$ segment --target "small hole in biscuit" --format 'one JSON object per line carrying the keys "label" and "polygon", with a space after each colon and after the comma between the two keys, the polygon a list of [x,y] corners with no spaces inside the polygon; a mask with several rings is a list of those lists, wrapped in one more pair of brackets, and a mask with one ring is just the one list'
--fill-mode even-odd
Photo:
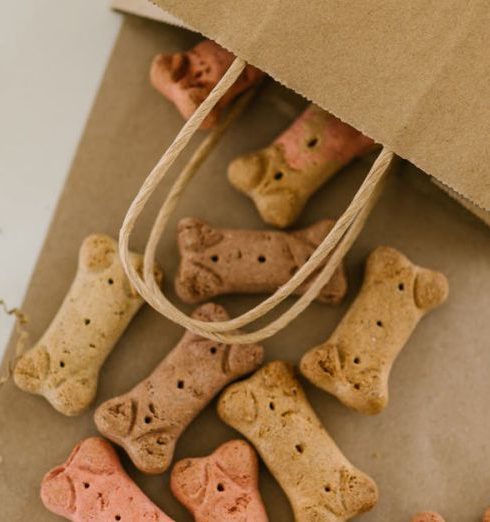
{"label": "small hole in biscuit", "polygon": [[148,408],[150,412],[154,415],[155,415],[156,411],[155,407],[153,403],[149,403]]}
{"label": "small hole in biscuit", "polygon": [[86,318],[85,320],[84,318],[84,323],[85,325],[89,325],[91,321],[89,320],[91,319]]}
{"label": "small hole in biscuit", "polygon": [[158,438],[156,442],[157,442],[158,445],[165,445],[165,441],[164,439],[160,437],[161,438]]}
{"label": "small hole in biscuit", "polygon": [[403,283],[399,283],[398,287],[399,291],[403,291],[404,289],[405,288]]}
{"label": "small hole in biscuit", "polygon": [[265,263],[266,261],[266,257],[262,255],[261,254],[258,258],[258,262],[261,263]]}
{"label": "small hole in biscuit", "polygon": [[59,364],[62,369],[63,367],[64,369],[65,365],[64,361],[60,361],[60,362]]}
{"label": "small hole in biscuit", "polygon": [[218,263],[219,257],[217,255],[213,255],[212,257],[211,255],[211,261],[216,263],[217,261]]}
{"label": "small hole in biscuit", "polygon": [[376,323],[376,324],[378,327],[382,327],[383,325],[382,321],[380,320],[379,319]]}
{"label": "small hole in biscuit", "polygon": [[275,410],[275,406],[273,402],[270,402],[269,405],[269,409],[271,410]]}
{"label": "small hole in biscuit", "polygon": [[297,444],[295,447],[296,451],[301,454],[303,453],[304,449],[303,445],[301,444]]}
{"label": "small hole in biscuit", "polygon": [[107,282],[108,282],[109,285],[113,285],[114,284],[114,280],[111,278],[109,278]]}
{"label": "small hole in biscuit", "polygon": [[145,416],[144,421],[147,424],[151,423],[152,419],[153,418],[149,416]]}
{"label": "small hole in biscuit", "polygon": [[359,357],[355,357],[353,361],[355,364],[360,364],[360,359]]}
{"label": "small hole in biscuit", "polygon": [[329,493],[330,491],[331,493],[331,487],[328,485],[324,487],[325,492]]}
{"label": "small hole in biscuit", "polygon": [[354,388],[357,390],[360,390],[360,386],[361,387],[359,383],[355,383],[357,384],[354,384]]}
{"label": "small hole in biscuit", "polygon": [[180,389],[183,389],[184,387],[184,382],[183,380],[179,380],[177,383],[177,387]]}
{"label": "small hole in biscuit", "polygon": [[222,492],[223,492],[225,488],[224,488],[223,484],[219,483],[217,485],[217,491]]}
{"label": "small hole in biscuit", "polygon": [[88,489],[90,486],[90,484],[86,482],[84,482],[83,485],[85,489]]}
{"label": "small hole in biscuit", "polygon": [[90,342],[89,347],[94,348],[96,348],[95,344],[91,343]]}
{"label": "small hole in biscuit", "polygon": [[277,180],[281,180],[283,176],[283,173],[281,172],[276,172],[274,176],[274,179]]}
{"label": "small hole in biscuit", "polygon": [[202,76],[203,72],[201,71],[200,71],[195,74],[195,78],[200,78]]}
{"label": "small hole in biscuit", "polygon": [[217,348],[214,346],[210,348],[210,353],[214,355],[215,354],[217,353]]}
{"label": "small hole in biscuit", "polygon": [[121,520],[121,516],[120,515],[116,515],[115,518],[115,520],[120,521]]}
{"label": "small hole in biscuit", "polygon": [[318,139],[316,138],[312,138],[307,142],[307,146],[310,148],[314,147],[318,142]]}

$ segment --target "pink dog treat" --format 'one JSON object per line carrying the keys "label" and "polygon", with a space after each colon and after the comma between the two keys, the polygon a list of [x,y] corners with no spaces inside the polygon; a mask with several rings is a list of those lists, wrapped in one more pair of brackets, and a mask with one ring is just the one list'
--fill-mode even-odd
{"label": "pink dog treat", "polygon": [[[177,440],[189,424],[226,384],[254,370],[262,363],[263,349],[260,345],[227,345],[209,340],[187,331],[180,341],[156,368],[151,375],[125,394],[106,401],[95,411],[95,423],[102,434],[125,449],[136,466],[145,473],[163,473],[170,465]],[[194,318],[206,321],[222,321],[230,318],[223,307],[210,303],[198,307],[193,314]]]}
{"label": "pink dog treat", "polygon": [[416,516],[412,518],[411,522],[445,522],[441,515],[437,513],[433,512],[423,512],[416,515]]}
{"label": "pink dog treat", "polygon": [[72,451],[66,462],[48,472],[42,480],[41,489],[41,498],[46,508],[58,515],[75,522],[87,522],[91,521],[104,522],[123,521],[174,522],[148,499],[124,471],[114,450],[108,442],[100,438],[93,437],[80,442]]}
{"label": "pink dog treat", "polygon": [[[189,51],[170,55],[158,54],[153,60],[150,71],[150,81],[154,87],[174,104],[185,119],[189,119],[199,105],[204,101],[234,60],[235,56],[211,40],[204,40]],[[210,128],[216,124],[224,107],[240,94],[257,83],[263,77],[263,73],[254,67],[248,65],[234,84],[223,96],[204,121],[201,128]]]}
{"label": "pink dog treat", "polygon": [[297,219],[311,195],[344,166],[357,157],[374,150],[375,144],[372,140],[350,126],[314,105],[310,105],[270,146],[259,151],[247,154],[236,159],[229,165],[228,176],[233,186],[253,200],[262,218],[266,223],[282,228],[290,226]]}
{"label": "pink dog treat", "polygon": [[176,498],[192,512],[196,522],[264,522],[268,520],[258,487],[258,461],[254,450],[248,443],[242,440],[232,440],[222,445],[208,457],[184,459],[178,462],[172,471],[170,487]]}
{"label": "pink dog treat", "polygon": [[[222,294],[262,294],[272,293],[288,281],[305,262],[330,231],[335,222],[326,218],[304,229],[292,232],[218,229],[213,228],[204,222],[193,218],[185,218],[180,221],[178,227],[178,243],[181,259],[175,282],[176,292],[181,299],[188,303],[201,302]],[[342,300],[347,290],[347,281],[343,264],[334,273],[331,279],[322,289],[317,298],[321,302],[336,304]],[[303,294],[311,283],[311,277],[296,290],[296,294]]]}

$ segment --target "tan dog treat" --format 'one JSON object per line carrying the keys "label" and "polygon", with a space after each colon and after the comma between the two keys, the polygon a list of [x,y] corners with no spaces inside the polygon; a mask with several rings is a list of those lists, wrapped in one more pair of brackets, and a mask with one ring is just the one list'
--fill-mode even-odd
{"label": "tan dog treat", "polygon": [[412,518],[411,522],[445,522],[441,515],[437,513],[433,512],[423,512],[416,515],[416,516]]}
{"label": "tan dog treat", "polygon": [[261,498],[258,486],[258,461],[254,450],[249,444],[242,440],[233,440],[223,444],[208,457],[184,459],[178,462],[172,471],[170,484],[173,493],[181,503],[185,505],[192,513],[196,522],[267,522],[268,518]]}
{"label": "tan dog treat", "polygon": [[310,105],[269,147],[237,158],[229,165],[228,176],[232,185],[253,200],[261,217],[266,223],[282,228],[292,225],[301,213],[311,195],[343,167],[354,159],[371,151],[376,147],[372,140],[315,105]]}
{"label": "tan dog treat", "polygon": [[485,512],[483,518],[483,522],[490,522],[490,508],[488,508]]}
{"label": "tan dog treat", "polygon": [[[170,465],[177,440],[188,425],[224,386],[237,378],[254,370],[260,365],[263,357],[263,348],[258,345],[226,345],[203,338],[187,331],[181,340],[156,368],[151,375],[125,394],[106,401],[95,412],[95,423],[101,433],[125,449],[136,466],[142,471],[148,473],[163,473]],[[207,321],[220,321],[230,319],[223,307],[209,303],[199,307],[193,314],[194,318]]]}
{"label": "tan dog treat", "polygon": [[[178,243],[181,259],[175,283],[176,292],[181,299],[188,303],[198,303],[222,294],[251,294],[272,293],[289,280],[292,276],[305,262],[330,231],[334,224],[333,220],[323,220],[305,229],[289,233],[284,232],[216,229],[201,221],[193,218],[186,218],[181,220],[178,226]],[[320,301],[333,304],[339,303],[347,292],[347,282],[343,266],[340,266],[316,298]],[[296,294],[305,293],[311,281],[311,277],[297,289]]]}
{"label": "tan dog treat", "polygon": [[100,438],[93,437],[84,440],[75,447],[66,462],[47,473],[43,479],[41,486],[41,498],[46,508],[58,515],[74,522],[87,522],[91,521],[104,522],[124,521],[133,522],[139,521],[148,522],[174,522],[150,501],[125,472],[120,463],[117,454],[108,442]]}
{"label": "tan dog treat", "polygon": [[[213,41],[204,40],[189,51],[170,55],[158,54],[153,60],[150,71],[150,81],[155,88],[168,99],[174,103],[179,111],[186,120],[193,114],[199,105],[203,102],[225,73],[235,58],[233,54],[221,47]],[[263,73],[251,65],[247,65],[237,80],[218,102],[203,122],[200,128],[210,128],[216,124],[223,109],[235,98],[240,94],[257,83],[263,77]]]}
{"label": "tan dog treat", "polygon": [[[95,397],[100,368],[123,332],[144,301],[130,285],[118,256],[117,242],[108,236],[100,234],[94,234],[87,237],[82,243],[79,254],[78,269],[73,282],[60,308],[47,330],[35,346],[20,358],[14,370],[14,378],[17,386],[26,391],[44,396],[58,411],[66,415],[77,415],[87,408]],[[131,257],[133,265],[139,269],[142,264],[142,257],[133,253]],[[162,279],[159,271],[156,278]]]}
{"label": "tan dog treat", "polygon": [[302,374],[314,384],[334,395],[347,406],[366,414],[375,414],[380,412],[388,403],[388,380],[393,363],[423,315],[445,302],[448,294],[448,282],[443,274],[414,265],[402,254],[393,248],[379,247],[370,254],[367,261],[364,281],[359,294],[329,339],[306,353],[301,360],[300,367]]}
{"label": "tan dog treat", "polygon": [[218,412],[222,420],[240,432],[252,442],[262,458],[289,498],[294,512],[296,522],[342,522],[372,508],[378,499],[376,484],[366,475],[354,467],[344,456],[323,427],[309,403],[291,368],[287,363],[276,361],[265,366],[248,379],[228,387],[219,398]]}

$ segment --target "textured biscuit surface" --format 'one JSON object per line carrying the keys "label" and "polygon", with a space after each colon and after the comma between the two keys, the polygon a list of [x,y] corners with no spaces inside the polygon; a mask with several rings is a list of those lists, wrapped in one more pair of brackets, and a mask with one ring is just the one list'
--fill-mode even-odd
{"label": "textured biscuit surface", "polygon": [[[127,393],[109,400],[100,405],[95,414],[95,422],[101,433],[125,449],[136,466],[142,471],[148,473],[163,473],[170,465],[177,440],[186,427],[223,387],[233,380],[256,369],[261,363],[263,356],[263,348],[258,345],[226,345],[203,338],[187,331],[174,349],[166,356],[149,377],[145,379]],[[201,306],[194,312],[193,317],[205,321],[216,321],[225,320],[229,318],[223,307],[210,303]]]}
{"label": "textured biscuit surface", "polygon": [[84,440],[75,447],[65,463],[51,470],[44,476],[41,486],[41,499],[48,510],[75,522],[87,522],[91,521],[104,522],[124,521],[131,522],[139,521],[150,522],[172,522],[172,520],[150,501],[125,472],[120,463],[117,454],[108,442],[100,438],[93,437]]}
{"label": "textured biscuit surface", "polygon": [[421,318],[428,312],[444,302],[448,294],[448,282],[443,274],[414,265],[401,253],[391,247],[378,247],[368,257],[363,284],[359,294],[329,339],[306,353],[301,360],[300,367],[302,374],[314,384],[331,393],[347,406],[366,414],[377,414],[386,406],[388,399],[388,380],[393,363]]}
{"label": "textured biscuit surface", "polygon": [[373,150],[375,146],[373,141],[350,126],[314,105],[310,105],[271,145],[259,151],[247,154],[236,159],[229,165],[228,176],[231,184],[253,200],[262,219],[267,223],[280,228],[288,227],[298,218],[310,196],[343,167],[355,158]]}
{"label": "textured biscuit surface", "polygon": [[240,432],[252,442],[266,464],[289,498],[297,522],[339,522],[344,521],[372,508],[377,501],[377,487],[371,479],[352,465],[341,452],[321,424],[288,364],[276,361],[265,366],[248,379],[230,386],[222,393],[218,405],[218,412],[222,420]]}
{"label": "textured biscuit surface", "polygon": [[[81,245],[77,272],[73,282],[60,308],[47,330],[35,346],[20,358],[14,370],[14,380],[21,389],[44,396],[57,410],[66,415],[77,415],[88,407],[95,397],[100,368],[124,330],[143,303],[142,299],[130,285],[118,256],[117,242],[108,236],[100,234],[94,234],[87,237]],[[131,261],[138,270],[142,263],[142,257],[131,253]],[[156,279],[162,279],[159,271]]]}
{"label": "textured biscuit surface", "polygon": [[[225,73],[235,58],[234,55],[211,40],[204,40],[189,51],[170,55],[160,54],[155,57],[152,63],[150,71],[150,80],[152,84],[158,91],[175,104],[177,108],[184,118],[188,119],[206,98]],[[258,82],[263,76],[262,72],[249,64],[236,81],[224,95],[208,115],[200,128],[208,128],[214,126],[217,122],[221,112],[226,105],[241,93]]]}
{"label": "textured biscuit surface", "polygon": [[[222,294],[251,294],[272,293],[288,281],[305,262],[333,227],[334,221],[326,219],[304,229],[290,233],[275,231],[256,231],[236,229],[216,229],[201,221],[193,218],[186,218],[181,220],[178,226],[178,243],[181,259],[175,283],[176,292],[182,300],[188,303],[201,302]],[[335,304],[341,301],[347,290],[347,281],[342,264],[321,291],[317,299],[325,303]],[[297,289],[296,294],[303,294],[310,285],[311,277]]]}
{"label": "textured biscuit surface", "polygon": [[225,443],[207,457],[185,459],[178,462],[172,470],[171,481],[171,489],[174,494],[192,513],[197,522],[267,522],[267,518],[258,487],[258,461],[254,450],[248,443],[242,440],[233,440]]}
{"label": "textured biscuit surface", "polygon": [[416,516],[412,518],[411,522],[445,522],[441,515],[437,513],[433,512],[423,512],[416,515]]}

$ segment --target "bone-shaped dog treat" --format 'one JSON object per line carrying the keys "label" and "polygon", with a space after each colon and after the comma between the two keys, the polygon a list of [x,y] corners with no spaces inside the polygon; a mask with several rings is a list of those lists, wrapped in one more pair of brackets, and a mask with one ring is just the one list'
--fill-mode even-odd
{"label": "bone-shaped dog treat", "polygon": [[[305,229],[289,233],[274,231],[262,231],[215,229],[202,221],[192,218],[186,218],[181,220],[178,226],[178,243],[181,260],[175,283],[176,292],[181,299],[188,303],[202,302],[218,295],[229,294],[249,294],[272,293],[288,281],[291,277],[306,261],[334,225],[332,220],[323,220]],[[347,282],[343,266],[340,266],[318,296],[319,301],[335,304],[341,301],[347,290]],[[303,294],[311,282],[310,278],[296,290],[296,294]]]}
{"label": "bone-shaped dog treat", "polygon": [[[47,330],[35,346],[21,357],[17,363],[14,372],[15,383],[23,390],[44,396],[54,408],[66,415],[77,415],[87,408],[95,397],[99,370],[121,335],[144,301],[130,285],[118,256],[117,242],[105,235],[94,234],[87,237],[81,245],[77,272],[73,282],[60,308]],[[131,253],[131,262],[139,270],[142,264],[141,256]],[[157,279],[161,280],[161,273],[157,271]]]}
{"label": "bone-shaped dog treat", "polygon": [[120,463],[117,454],[108,442],[100,438],[93,437],[84,440],[74,448],[66,462],[47,473],[43,479],[41,486],[41,498],[47,509],[74,522],[87,522],[91,521],[104,522],[124,521],[131,522],[141,521],[148,522],[174,522],[150,501],[125,472]]}
{"label": "bone-shaped dog treat", "polygon": [[253,200],[262,219],[267,223],[281,228],[290,226],[299,216],[311,195],[344,166],[355,158],[373,150],[375,146],[373,141],[350,126],[314,105],[310,105],[286,131],[282,134],[268,147],[235,159],[229,166],[228,176],[232,185]]}
{"label": "bone-shaped dog treat", "polygon": [[[232,54],[211,40],[204,40],[188,51],[170,55],[158,54],[153,60],[150,71],[150,80],[152,84],[158,91],[175,104],[179,111],[185,119],[189,119],[196,109],[207,97],[211,91],[223,76],[235,58]],[[251,65],[247,65],[237,80],[224,95],[208,115],[200,128],[210,128],[216,124],[224,107],[240,94],[257,83],[263,77],[263,73]]]}
{"label": "bone-shaped dog treat", "polygon": [[[174,349],[166,356],[149,377],[144,380],[127,393],[107,401],[96,410],[95,423],[101,433],[125,449],[136,466],[142,471],[148,473],[163,473],[170,465],[177,440],[188,425],[224,386],[235,379],[254,370],[261,364],[264,349],[258,345],[227,345],[208,340],[187,331]],[[209,303],[199,307],[192,316],[198,319],[208,321],[221,321],[230,318],[223,307]]]}
{"label": "bone-shaped dog treat", "polygon": [[240,432],[252,442],[264,461],[287,495],[292,505],[296,522],[342,522],[372,508],[377,501],[377,487],[369,477],[350,464],[324,429],[308,401],[290,366],[285,362],[275,361],[265,366],[248,379],[230,386],[221,395],[218,405],[218,412],[222,420]]}
{"label": "bone-shaped dog treat", "polygon": [[393,363],[419,321],[426,313],[444,302],[448,294],[448,282],[443,274],[414,265],[402,254],[393,248],[379,247],[371,253],[367,261],[364,282],[359,294],[329,339],[306,353],[301,360],[300,366],[302,374],[314,384],[336,396],[344,404],[360,412],[367,414],[377,414],[386,406],[388,399],[388,380]]}
{"label": "bone-shaped dog treat", "polygon": [[176,498],[191,511],[196,522],[264,522],[268,520],[258,487],[258,461],[254,450],[249,444],[242,440],[232,440],[223,444],[209,456],[201,458],[189,458],[178,462],[172,470],[171,479],[171,488]]}
{"label": "bone-shaped dog treat", "polygon": [[411,522],[445,522],[442,516],[437,513],[433,512],[423,512],[416,515],[416,516],[412,518]]}

